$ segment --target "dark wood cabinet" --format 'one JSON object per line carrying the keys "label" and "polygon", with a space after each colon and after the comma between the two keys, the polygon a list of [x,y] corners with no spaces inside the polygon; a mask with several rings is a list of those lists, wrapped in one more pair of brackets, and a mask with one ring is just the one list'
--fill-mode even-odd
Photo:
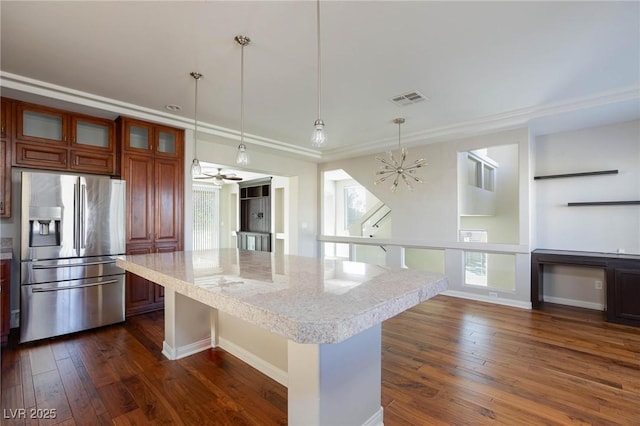
{"label": "dark wood cabinet", "polygon": [[640,326],[640,255],[554,250],[536,249],[531,254],[531,300],[533,308],[539,307],[543,300],[543,287],[544,265],[566,265],[604,269],[606,281],[606,304],[607,310],[606,315],[607,321],[624,324]]}
{"label": "dark wood cabinet", "polygon": [[640,325],[640,260],[635,268],[631,269],[626,265],[622,264],[615,268],[613,287],[613,308],[617,322]]}
{"label": "dark wood cabinet", "polygon": [[0,164],[3,168],[0,172],[0,217],[7,218],[11,216],[11,169],[9,157],[10,157],[10,143],[4,139],[0,139]]}
{"label": "dark wood cabinet", "polygon": [[243,182],[239,184],[240,194],[240,229],[237,233],[237,242],[238,248],[245,250],[268,251],[272,251],[271,242],[271,178],[267,178]]}
{"label": "dark wood cabinet", "polygon": [[0,214],[0,218],[7,218],[11,216],[11,155],[12,149],[10,135],[11,135],[12,113],[13,103],[3,97],[1,100],[0,125]]}
{"label": "dark wood cabinet", "polygon": [[[138,120],[126,118],[118,118],[118,131],[122,141],[122,179],[127,180],[127,194],[128,204],[126,231],[127,254],[136,254],[179,251],[183,249],[183,189],[184,185],[183,168],[183,131]],[[164,308],[164,288],[138,276],[127,274],[125,301],[125,312],[127,316]]]}
{"label": "dark wood cabinet", "polygon": [[15,130],[14,134],[15,150],[12,161],[12,165],[51,170],[82,172],[109,175],[117,175],[115,124],[112,120],[89,116],[22,102],[15,102]]}
{"label": "dark wood cabinet", "polygon": [[10,260],[5,259],[0,261],[0,344],[6,344],[10,330],[10,308],[11,264]]}

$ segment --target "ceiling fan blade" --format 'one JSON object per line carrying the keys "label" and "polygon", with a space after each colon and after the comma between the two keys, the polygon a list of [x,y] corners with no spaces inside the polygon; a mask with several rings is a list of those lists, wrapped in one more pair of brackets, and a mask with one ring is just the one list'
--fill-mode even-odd
{"label": "ceiling fan blade", "polygon": [[193,177],[193,179],[198,180],[210,180],[214,178],[216,176],[211,176],[207,175],[205,176],[197,176]]}
{"label": "ceiling fan blade", "polygon": [[222,177],[225,178],[229,178],[234,177],[237,175],[234,173],[230,173],[226,174],[223,174]]}
{"label": "ceiling fan blade", "polygon": [[244,179],[240,177],[231,176],[233,177],[225,177],[225,179],[235,181],[240,181]]}

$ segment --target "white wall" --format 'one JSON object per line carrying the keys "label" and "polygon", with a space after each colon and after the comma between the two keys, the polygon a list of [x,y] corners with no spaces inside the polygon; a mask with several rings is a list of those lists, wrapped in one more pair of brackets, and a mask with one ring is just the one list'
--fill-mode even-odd
{"label": "white wall", "polygon": [[620,206],[567,207],[568,202],[628,200],[640,200],[640,120],[605,126],[537,137],[535,144],[536,175],[546,175],[615,169],[619,170],[619,174],[596,176],[535,180],[537,224],[535,224],[537,245],[540,248],[608,252],[615,252],[621,248],[627,253],[640,254],[640,205]]}

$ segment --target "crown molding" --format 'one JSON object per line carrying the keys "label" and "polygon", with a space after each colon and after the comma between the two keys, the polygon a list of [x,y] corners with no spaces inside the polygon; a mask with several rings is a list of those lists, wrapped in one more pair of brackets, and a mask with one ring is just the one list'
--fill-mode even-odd
{"label": "crown molding", "polygon": [[[519,109],[444,126],[404,135],[402,140],[403,146],[408,147],[428,144],[484,134],[497,131],[504,131],[526,126],[533,121],[569,113],[636,100],[640,102],[640,84],[628,87],[620,88],[570,100]],[[397,145],[397,138],[386,138],[379,140],[335,149],[323,152],[322,161],[329,161],[374,154],[395,149]]]}
{"label": "crown molding", "polygon": [[[116,116],[121,115],[181,128],[195,130],[195,123],[193,119],[180,116],[96,95],[3,71],[0,71],[0,86],[17,91],[83,106],[111,113]],[[272,139],[245,133],[244,140],[250,144],[291,153],[318,162],[322,157],[320,151]],[[240,140],[240,132],[236,130],[203,122],[198,122],[198,131],[204,133],[228,139],[233,141]]]}

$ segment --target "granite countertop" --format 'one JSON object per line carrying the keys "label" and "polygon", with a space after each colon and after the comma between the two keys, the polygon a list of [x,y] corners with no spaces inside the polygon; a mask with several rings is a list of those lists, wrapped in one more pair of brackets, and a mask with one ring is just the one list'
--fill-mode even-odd
{"label": "granite countertop", "polygon": [[13,242],[13,238],[0,238],[0,260],[12,259]]}
{"label": "granite countertop", "polygon": [[213,307],[299,343],[338,343],[366,329],[398,314],[447,289],[447,278],[440,274],[408,269],[393,269],[363,263],[285,255],[279,256],[272,253],[224,249],[208,251],[193,251],[120,256],[115,263],[128,271]]}

